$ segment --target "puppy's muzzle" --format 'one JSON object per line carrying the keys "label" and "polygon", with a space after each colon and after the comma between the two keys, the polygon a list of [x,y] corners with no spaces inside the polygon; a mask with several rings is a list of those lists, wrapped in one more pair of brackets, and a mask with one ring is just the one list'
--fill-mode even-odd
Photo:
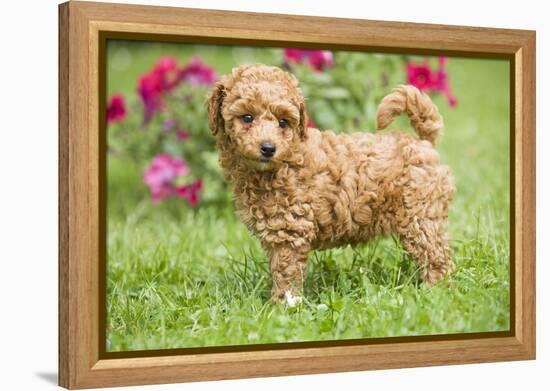
{"label": "puppy's muzzle", "polygon": [[273,143],[269,142],[262,142],[260,146],[260,154],[261,152],[262,159],[271,159],[274,155],[276,151],[276,147]]}

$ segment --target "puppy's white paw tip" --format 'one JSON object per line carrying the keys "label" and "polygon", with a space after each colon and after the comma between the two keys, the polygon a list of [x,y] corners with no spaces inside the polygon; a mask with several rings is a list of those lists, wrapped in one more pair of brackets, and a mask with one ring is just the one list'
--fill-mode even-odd
{"label": "puppy's white paw tip", "polygon": [[286,305],[289,307],[294,307],[299,304],[301,304],[303,299],[302,298],[301,296],[296,296],[291,293],[293,292],[287,291],[285,293],[285,297]]}

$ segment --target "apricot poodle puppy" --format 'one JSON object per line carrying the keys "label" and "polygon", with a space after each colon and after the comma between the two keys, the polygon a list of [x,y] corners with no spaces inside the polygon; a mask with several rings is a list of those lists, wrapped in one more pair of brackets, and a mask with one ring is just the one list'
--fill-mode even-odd
{"label": "apricot poodle puppy", "polygon": [[295,77],[276,67],[258,64],[240,66],[217,82],[207,102],[210,129],[215,135],[221,166],[226,177],[233,185],[237,210],[243,222],[260,241],[268,256],[273,279],[272,300],[292,306],[300,302],[309,251],[350,244],[357,245],[377,236],[394,234],[398,236],[403,247],[420,266],[422,280],[431,287],[454,269],[445,227],[450,203],[454,192],[453,178],[448,167],[440,164],[438,154],[433,147],[441,133],[443,125],[441,116],[429,97],[411,85],[399,86],[382,100],[377,113],[377,127],[384,130],[401,112],[406,112],[419,139],[405,132],[390,132],[339,134],[307,127],[305,101]]}

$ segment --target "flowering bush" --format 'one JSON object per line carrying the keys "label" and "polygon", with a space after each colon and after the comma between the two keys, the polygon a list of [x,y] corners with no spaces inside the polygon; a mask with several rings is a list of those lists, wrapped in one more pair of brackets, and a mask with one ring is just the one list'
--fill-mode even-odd
{"label": "flowering bush", "polygon": [[197,206],[202,191],[204,179],[208,181],[212,190],[222,191],[224,187],[218,167],[214,147],[214,140],[207,127],[206,114],[204,110],[204,102],[210,86],[216,81],[218,76],[214,69],[206,64],[199,57],[194,57],[184,66],[179,65],[175,58],[161,57],[153,67],[138,79],[137,88],[137,97],[131,109],[132,114],[123,122],[117,114],[118,96],[113,96],[108,107],[109,143],[109,150],[112,154],[130,159],[137,165],[149,164],[144,169],[143,182],[149,189],[152,200],[156,204],[174,197],[186,200],[190,206]]}
{"label": "flowering bush", "polygon": [[148,123],[152,118],[155,113],[165,107],[162,97],[175,89],[182,82],[187,82],[190,86],[211,85],[217,78],[216,72],[211,68],[205,64],[197,57],[193,57],[187,66],[183,67],[178,67],[176,59],[172,58],[161,58],[152,70],[141,77],[139,81],[138,91],[144,106],[144,122]]}
{"label": "flowering bush", "polygon": [[441,93],[446,97],[448,104],[452,107],[456,106],[458,102],[452,93],[446,69],[447,59],[446,57],[439,57],[438,61],[439,67],[435,70],[431,68],[427,60],[420,64],[416,64],[412,62],[407,62],[406,66],[407,76],[407,83],[411,84],[424,91],[429,92]]}
{"label": "flowering bush", "polygon": [[302,64],[307,62],[312,68],[318,71],[321,71],[334,65],[334,57],[332,51],[322,50],[312,50],[302,49],[288,48],[284,50],[284,54],[286,62],[287,67],[291,61],[298,64]]}
{"label": "flowering bush", "polygon": [[[108,150],[113,156],[130,160],[143,171],[143,189],[148,188],[153,204],[170,199],[184,200],[192,207],[199,205],[201,200],[212,202],[227,202],[231,199],[218,164],[213,137],[208,129],[205,101],[212,84],[219,78],[214,68],[195,55],[184,65],[179,64],[177,58],[163,57],[137,79],[137,94],[133,96],[117,94],[111,96],[107,104]],[[445,57],[439,58],[439,68],[432,69],[428,61],[416,63],[405,57],[348,52],[337,52],[288,48],[276,51],[271,63],[281,66],[297,76],[307,101],[309,116],[309,126],[343,132],[363,130],[373,131],[377,105],[395,84],[410,83],[429,93],[443,94],[452,107],[458,103],[451,91]]]}
{"label": "flowering bush", "polygon": [[[282,64],[299,79],[301,87],[307,99],[307,105],[311,120],[319,129],[331,129],[338,132],[344,132],[374,129],[374,122],[377,105],[395,84],[404,83],[402,70],[403,66],[403,58],[395,56],[375,55],[368,55],[364,53],[348,52],[337,52],[329,56],[324,54],[324,58],[328,59],[321,68],[315,66],[316,62],[310,60],[321,57],[321,54],[311,53],[307,56],[302,55],[302,60],[307,57],[308,61],[296,61],[297,56],[295,52],[284,51],[285,57]],[[318,53],[322,51],[313,51]]]}

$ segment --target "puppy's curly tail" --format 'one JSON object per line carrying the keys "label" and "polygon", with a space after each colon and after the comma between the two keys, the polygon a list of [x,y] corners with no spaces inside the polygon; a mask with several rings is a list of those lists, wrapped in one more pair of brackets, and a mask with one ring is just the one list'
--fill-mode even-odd
{"label": "puppy's curly tail", "polygon": [[422,140],[427,140],[433,144],[436,144],[442,134],[443,124],[443,120],[436,107],[427,94],[422,92],[412,85],[400,85],[384,98],[378,107],[377,116],[377,130],[385,129],[397,116],[406,110],[411,125]]}

